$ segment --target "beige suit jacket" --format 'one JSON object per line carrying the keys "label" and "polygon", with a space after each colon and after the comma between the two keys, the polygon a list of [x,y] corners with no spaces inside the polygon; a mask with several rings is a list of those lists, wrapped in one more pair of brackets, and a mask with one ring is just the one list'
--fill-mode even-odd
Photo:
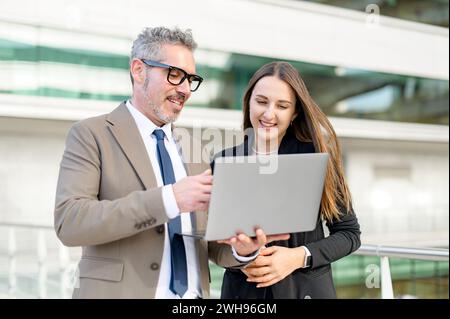
{"label": "beige suit jacket", "polygon": [[[108,114],[88,119],[75,123],[69,132],[63,157],[61,163],[56,195],[54,218],[54,225],[58,237],[66,246],[82,246],[82,255],[78,269],[79,280],[75,284],[73,298],[154,298],[157,286],[164,245],[165,231],[164,225],[168,220],[163,204],[161,188],[157,184],[147,152],[135,122],[124,103]],[[210,259],[220,265],[230,267],[244,266],[235,260],[228,246],[196,240],[196,251],[200,267],[202,298],[208,298],[210,277],[208,263],[208,253]],[[186,164],[187,175],[198,174],[209,166],[205,164]],[[206,213],[197,212],[193,227],[197,229],[205,229],[206,221]]]}

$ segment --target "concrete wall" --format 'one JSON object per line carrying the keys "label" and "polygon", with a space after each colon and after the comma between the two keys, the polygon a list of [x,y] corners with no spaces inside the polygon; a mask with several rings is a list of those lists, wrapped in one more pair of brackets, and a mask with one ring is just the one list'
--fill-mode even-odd
{"label": "concrete wall", "polygon": [[65,137],[71,122],[45,120],[9,118],[0,117],[0,220],[41,224],[53,224],[53,216],[52,216],[59,164],[64,148]]}

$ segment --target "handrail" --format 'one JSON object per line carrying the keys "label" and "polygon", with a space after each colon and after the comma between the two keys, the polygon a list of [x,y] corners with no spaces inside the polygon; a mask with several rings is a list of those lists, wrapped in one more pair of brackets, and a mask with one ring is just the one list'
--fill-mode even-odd
{"label": "handrail", "polygon": [[363,245],[354,253],[358,255],[371,256],[383,257],[398,258],[404,258],[418,260],[443,261],[449,261],[449,249],[427,248],[405,247],[386,246],[380,245],[368,245]]}
{"label": "handrail", "polygon": [[54,229],[54,227],[50,225],[44,225],[24,223],[20,223],[2,222],[0,220],[0,227],[5,227],[24,228],[43,229],[50,229],[48,230]]}
{"label": "handrail", "polygon": [[394,294],[389,262],[389,258],[404,258],[418,260],[441,261],[449,261],[449,249],[425,248],[401,247],[374,245],[361,245],[359,249],[355,253],[356,255],[369,256],[375,256],[380,258],[381,286],[381,299],[394,299]]}
{"label": "handrail", "polygon": [[[389,263],[389,258],[403,258],[417,260],[442,261],[449,261],[449,249],[408,247],[401,247],[364,244],[353,254],[364,256],[375,256],[380,258],[381,284],[381,298],[388,299],[394,298],[390,268]],[[17,249],[15,228],[35,229],[38,231],[37,246],[36,245],[39,270],[38,282],[39,280],[39,298],[47,298],[47,293],[45,285],[48,280],[46,260],[47,258],[47,248],[43,231],[54,231],[54,226],[33,224],[4,222],[0,222],[0,227],[4,227],[9,228],[8,238],[9,274],[9,294],[12,296],[17,288],[16,265],[16,255]],[[60,286],[61,296],[68,298],[68,293],[67,289],[70,283],[69,274],[70,259],[68,253],[68,248],[59,243],[60,275]]]}
{"label": "handrail", "polygon": [[[22,223],[2,222],[0,220],[0,227],[8,229],[8,255],[9,259],[8,276],[8,294],[13,297],[17,291],[17,240],[16,229],[31,229],[37,232],[36,248],[38,271],[37,282],[38,280],[38,298],[47,298],[47,283],[49,283],[48,272],[48,250],[45,233],[50,231],[56,235],[53,227],[54,226]],[[66,247],[60,242],[58,242],[59,268],[60,280],[59,278],[60,294],[61,298],[69,298],[69,290],[71,287],[71,282],[70,278],[71,274],[71,267],[75,264],[70,260],[68,247]]]}

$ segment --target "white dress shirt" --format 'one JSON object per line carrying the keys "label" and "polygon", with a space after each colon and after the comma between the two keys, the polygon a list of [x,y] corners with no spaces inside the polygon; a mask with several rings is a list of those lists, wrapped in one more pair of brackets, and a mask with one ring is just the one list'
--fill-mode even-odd
{"label": "white dress shirt", "polygon": [[[180,213],[171,185],[164,186],[157,157],[157,144],[156,137],[152,134],[155,129],[162,129],[165,133],[164,143],[171,159],[176,182],[187,176],[182,160],[173,137],[170,123],[160,127],[155,124],[132,105],[130,101],[125,104],[135,121],[147,151],[157,183],[158,187],[163,187],[162,192],[164,206],[169,219],[177,217]],[[164,299],[176,299],[180,298],[187,299],[202,297],[201,290],[200,272],[195,247],[195,238],[189,237],[183,237],[186,253],[188,277],[188,288],[184,295],[180,297],[172,292],[169,288],[171,275],[171,249],[169,240],[167,222],[165,225],[165,236],[163,256],[160,269],[160,274],[156,291],[155,298]],[[181,213],[182,227],[183,232],[190,232],[192,228],[190,213]]]}

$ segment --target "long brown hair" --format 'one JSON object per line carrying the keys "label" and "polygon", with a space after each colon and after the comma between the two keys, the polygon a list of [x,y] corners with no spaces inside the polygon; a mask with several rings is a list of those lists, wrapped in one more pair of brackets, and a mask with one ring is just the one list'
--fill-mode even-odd
{"label": "long brown hair", "polygon": [[[321,202],[321,216],[328,221],[338,220],[342,213],[349,213],[352,211],[351,202],[351,195],[345,180],[342,163],[340,146],[334,130],[331,124],[325,115],[311,97],[298,71],[290,64],[286,62],[272,62],[261,67],[252,77],[245,92],[243,100],[243,110],[244,114],[243,123],[243,127],[244,131],[252,127],[250,120],[250,99],[254,88],[257,82],[262,78],[268,76],[275,76],[290,85],[296,96],[296,109],[297,115],[293,121],[291,129],[299,141],[306,142],[313,142],[316,152],[324,152],[329,154],[327,170]],[[341,211],[345,208],[345,212]]]}

